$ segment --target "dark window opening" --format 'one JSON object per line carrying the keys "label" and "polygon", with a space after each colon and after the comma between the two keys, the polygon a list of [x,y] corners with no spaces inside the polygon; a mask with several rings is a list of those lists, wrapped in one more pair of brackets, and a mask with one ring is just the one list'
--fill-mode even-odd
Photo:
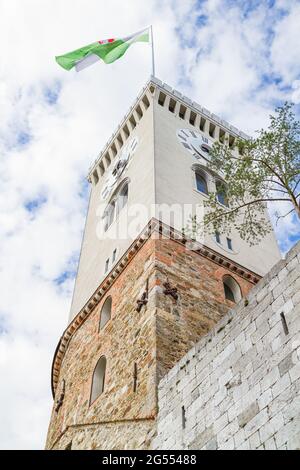
{"label": "dark window opening", "polygon": [[232,246],[232,240],[229,238],[227,238],[227,243],[228,249],[232,250],[233,249]]}
{"label": "dark window opening", "polygon": [[207,183],[205,177],[201,174],[196,172],[196,186],[197,190],[205,194],[208,194],[208,190]]}
{"label": "dark window opening", "polygon": [[180,108],[179,112],[179,116],[182,120],[183,118],[184,120],[185,116],[187,109],[184,105],[181,105]]}
{"label": "dark window opening", "polygon": [[91,393],[90,404],[91,404],[103,393],[105,384],[106,361],[106,360],[105,356],[102,356],[98,361],[93,374],[92,387]]}
{"label": "dark window opening", "polygon": [[172,97],[169,102],[169,111],[173,113],[175,112],[176,102]]}
{"label": "dark window opening", "polygon": [[225,296],[226,299],[231,301],[234,302],[235,302],[235,300],[233,292],[230,287],[226,284],[224,284],[224,288]]}
{"label": "dark window opening", "polygon": [[164,106],[165,101],[166,97],[166,95],[164,93],[160,92],[158,100],[159,105]]}
{"label": "dark window opening", "polygon": [[109,296],[105,301],[102,307],[100,315],[100,327],[99,325],[100,330],[104,328],[104,327],[110,319],[111,318],[112,302],[112,298]]}

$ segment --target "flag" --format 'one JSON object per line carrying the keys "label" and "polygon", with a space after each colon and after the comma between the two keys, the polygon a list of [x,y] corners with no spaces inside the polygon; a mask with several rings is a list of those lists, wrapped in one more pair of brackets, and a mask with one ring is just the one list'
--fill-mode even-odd
{"label": "flag", "polygon": [[74,66],[77,72],[91,65],[101,59],[107,64],[111,63],[123,56],[132,43],[143,42],[150,43],[150,37],[149,28],[146,29],[124,38],[118,39],[111,39],[101,40],[60,56],[56,56],[56,62],[62,67],[67,70],[71,70]]}

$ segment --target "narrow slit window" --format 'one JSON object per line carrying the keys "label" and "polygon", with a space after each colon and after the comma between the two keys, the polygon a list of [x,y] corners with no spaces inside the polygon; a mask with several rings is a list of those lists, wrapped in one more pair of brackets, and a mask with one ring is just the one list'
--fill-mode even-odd
{"label": "narrow slit window", "polygon": [[143,115],[142,109],[141,109],[140,105],[138,105],[135,110],[136,110],[137,116],[138,114],[139,119],[141,119]]}
{"label": "narrow slit window", "polygon": [[114,249],[112,256],[112,263],[114,263],[116,259],[117,249]]}
{"label": "narrow slit window", "polygon": [[108,258],[105,263],[105,274],[108,270],[109,266],[109,258]]}
{"label": "narrow slit window", "polygon": [[224,130],[220,128],[219,133],[219,141],[222,143],[224,143],[225,139],[225,132]]}
{"label": "narrow slit window", "polygon": [[98,182],[99,180],[99,178],[98,173],[96,169],[93,173],[93,178],[95,186]]}
{"label": "narrow slit window", "polygon": [[161,92],[159,93],[158,102],[160,106],[164,106],[166,98],[166,95],[163,93]]}
{"label": "narrow slit window", "polygon": [[173,113],[175,112],[176,102],[173,98],[171,98],[169,104],[169,111]]}
{"label": "narrow slit window", "polygon": [[215,239],[217,243],[221,244],[220,233],[219,232],[215,232]]}
{"label": "narrow slit window", "polygon": [[229,250],[233,250],[232,245],[232,239],[231,239],[227,237],[227,246]]}
{"label": "narrow slit window", "polygon": [[134,362],[133,375],[133,392],[135,393],[137,390],[137,364],[138,363]]}
{"label": "narrow slit window", "polygon": [[185,429],[186,425],[186,413],[185,408],[183,405],[181,410],[182,412],[182,428]]}
{"label": "narrow slit window", "polygon": [[126,139],[128,138],[130,133],[128,127],[126,123],[123,127],[123,131]]}
{"label": "narrow slit window", "polygon": [[118,134],[117,139],[118,142],[121,148],[123,145],[123,140],[121,134]]}
{"label": "narrow slit window", "polygon": [[142,101],[145,107],[145,109],[148,109],[150,105],[149,99],[148,99],[147,95],[144,95],[142,99]]}
{"label": "narrow slit window", "polygon": [[111,163],[111,161],[110,157],[108,153],[106,153],[104,157],[104,158],[106,165],[107,169],[110,165]]}
{"label": "narrow slit window", "polygon": [[233,148],[235,140],[234,136],[230,135],[229,138],[229,147],[232,148]]}
{"label": "narrow slit window", "polygon": [[182,119],[184,119],[186,114],[187,109],[184,105],[180,105],[179,116]]}
{"label": "narrow slit window", "polygon": [[132,114],[129,119],[129,122],[131,123],[133,130],[136,126],[136,121],[134,115]]}
{"label": "narrow slit window", "polygon": [[112,154],[113,152],[113,157],[115,157],[117,153],[117,150],[115,145],[114,142],[111,146]]}
{"label": "narrow slit window", "polygon": [[280,313],[283,329],[286,336],[287,334],[288,336],[289,332],[287,322],[285,316],[283,312]]}
{"label": "narrow slit window", "polygon": [[197,116],[195,112],[191,111],[190,114],[190,118],[189,120],[190,124],[194,126],[195,124],[196,116]]}
{"label": "narrow slit window", "polygon": [[105,169],[102,161],[99,165],[99,169],[101,177],[104,173],[105,171]]}
{"label": "narrow slit window", "polygon": [[212,137],[214,137],[216,127],[215,124],[211,123],[210,122],[209,129],[209,135]]}
{"label": "narrow slit window", "polygon": [[206,122],[205,118],[201,117],[200,122],[200,126],[199,126],[201,131],[204,131],[205,122]]}

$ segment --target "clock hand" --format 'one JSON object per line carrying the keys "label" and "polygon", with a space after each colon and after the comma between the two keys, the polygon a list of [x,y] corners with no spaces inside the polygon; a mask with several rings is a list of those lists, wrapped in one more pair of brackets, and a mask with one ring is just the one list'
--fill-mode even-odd
{"label": "clock hand", "polygon": [[193,149],[199,156],[207,161],[209,161],[208,159],[201,154],[193,144],[190,144]]}

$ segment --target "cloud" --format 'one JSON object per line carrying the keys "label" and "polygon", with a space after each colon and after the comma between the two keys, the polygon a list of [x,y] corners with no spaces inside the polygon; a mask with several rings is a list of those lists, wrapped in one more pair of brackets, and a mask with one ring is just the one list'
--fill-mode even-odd
{"label": "cloud", "polygon": [[[157,76],[249,133],[265,125],[274,106],[297,94],[299,75],[299,43],[296,38],[300,4],[296,1],[269,2],[166,0],[130,1],[68,0],[23,1],[11,0],[0,5],[0,41],[7,46],[2,51],[0,78],[0,175],[0,279],[1,285],[0,308],[0,375],[4,378],[0,391],[1,411],[0,448],[43,448],[52,404],[50,394],[50,372],[53,352],[67,321],[87,205],[88,190],[85,178],[88,168],[112,133],[151,73],[151,49],[144,45],[136,45],[129,50],[124,58],[109,66],[100,63],[77,74],[59,69],[53,57],[101,38],[126,35],[152,23],[154,28]],[[288,226],[282,226],[277,235],[285,240],[298,229],[297,221],[290,219]]]}

